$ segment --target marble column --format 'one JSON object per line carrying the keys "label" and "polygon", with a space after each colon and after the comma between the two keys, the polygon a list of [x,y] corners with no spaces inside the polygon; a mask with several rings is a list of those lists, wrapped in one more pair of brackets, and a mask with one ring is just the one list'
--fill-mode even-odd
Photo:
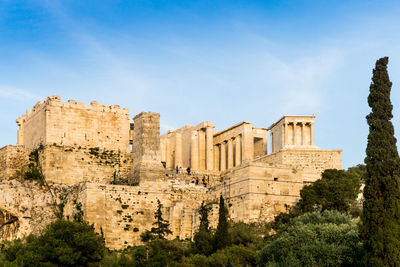
{"label": "marble column", "polygon": [[233,154],[234,156],[233,149],[233,140],[232,138],[228,140],[228,164],[227,169],[229,169],[233,168]]}
{"label": "marble column", "polygon": [[288,123],[286,122],[284,122],[284,147],[288,145]]}
{"label": "marble column", "polygon": [[193,131],[191,137],[191,158],[190,162],[191,170],[198,170],[199,166],[199,158],[198,160],[199,152],[198,146],[199,142],[198,139],[198,135],[197,131]]}
{"label": "marble column", "polygon": [[213,164],[214,166],[214,162],[213,143],[213,131],[212,127],[207,127],[206,130],[206,156],[206,170],[212,171],[214,169]]}
{"label": "marble column", "polygon": [[297,144],[297,123],[295,122],[293,122],[293,145],[296,146]]}
{"label": "marble column", "polygon": [[239,135],[235,137],[235,166],[240,166],[241,164],[241,135]]}
{"label": "marble column", "polygon": [[175,168],[176,166],[180,167],[183,167],[182,156],[182,134],[178,132],[176,132],[175,135]]}
{"label": "marble column", "polygon": [[302,144],[303,146],[306,145],[305,130],[305,123],[303,122],[301,123],[302,131]]}
{"label": "marble column", "polygon": [[215,171],[219,171],[219,156],[220,158],[219,151],[219,147],[218,145],[214,145],[214,164],[213,166]]}
{"label": "marble column", "polygon": [[242,162],[248,161],[253,159],[254,157],[254,141],[253,137],[252,126],[251,124],[245,124],[243,128],[242,137]]}
{"label": "marble column", "polygon": [[272,131],[270,131],[270,140],[271,144],[270,148],[271,146],[270,152],[271,154],[274,153],[274,139]]}
{"label": "marble column", "polygon": [[166,141],[166,153],[165,151],[166,157],[165,159],[166,163],[166,168],[169,169],[174,169],[172,156],[170,136],[167,136]]}
{"label": "marble column", "polygon": [[314,123],[311,123],[310,126],[310,142],[313,147],[314,145]]}
{"label": "marble column", "polygon": [[198,155],[199,161],[199,169],[201,170],[205,170],[206,166],[206,145],[205,134],[205,130],[201,129],[199,129],[198,132],[198,147],[199,157]]}
{"label": "marble column", "polygon": [[220,164],[221,168],[220,166],[221,171],[225,171],[226,169],[226,142],[222,142],[221,144],[221,148],[220,153],[221,153],[220,158]]}
{"label": "marble column", "polygon": [[263,155],[267,155],[268,153],[268,133],[267,136],[266,135],[263,139]]}

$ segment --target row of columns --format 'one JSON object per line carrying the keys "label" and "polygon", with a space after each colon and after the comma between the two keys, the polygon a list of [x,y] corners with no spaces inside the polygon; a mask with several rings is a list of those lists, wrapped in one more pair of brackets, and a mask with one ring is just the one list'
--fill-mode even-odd
{"label": "row of columns", "polygon": [[301,124],[302,138],[302,145],[306,145],[306,140],[305,129],[306,125],[309,125],[310,129],[310,145],[314,145],[314,123],[312,122],[308,123],[302,122],[296,123],[298,122],[286,122],[283,124],[284,128],[284,146],[289,145],[288,134],[288,128],[289,124],[292,124],[293,126],[293,144],[296,145],[297,143],[297,124]]}
{"label": "row of columns", "polygon": [[190,161],[190,165],[192,170],[208,170],[210,171],[214,169],[213,141],[213,130],[211,126],[209,127],[203,128],[192,132],[191,138]]}
{"label": "row of columns", "polygon": [[[219,144],[214,145],[214,166],[216,171],[223,171],[232,168],[241,164],[242,146],[241,139],[241,135],[226,140]],[[235,148],[235,153],[233,152]]]}

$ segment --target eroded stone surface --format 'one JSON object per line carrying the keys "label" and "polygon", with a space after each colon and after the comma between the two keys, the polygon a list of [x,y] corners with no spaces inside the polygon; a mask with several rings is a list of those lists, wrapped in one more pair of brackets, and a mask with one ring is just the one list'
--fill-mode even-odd
{"label": "eroded stone surface", "polygon": [[[241,122],[219,132],[211,122],[206,121],[193,126],[187,125],[179,129],[170,131],[160,137],[160,114],[145,111],[129,121],[129,111],[118,106],[105,106],[96,102],[86,105],[75,101],[61,102],[59,97],[53,96],[38,104],[19,119],[18,146],[6,146],[0,150],[0,240],[17,238],[30,233],[39,233],[47,224],[56,219],[56,204],[65,203],[64,218],[71,219],[76,211],[77,203],[81,204],[85,219],[94,225],[97,231],[103,232],[108,247],[114,249],[140,244],[140,233],[151,228],[158,199],[162,203],[164,216],[169,222],[173,233],[169,238],[192,238],[199,225],[198,209],[203,200],[211,206],[210,222],[215,228],[217,223],[219,195],[223,195],[229,208],[229,216],[233,221],[255,222],[270,221],[280,212],[285,211],[285,205],[291,205],[298,201],[301,188],[319,178],[322,171],[329,168],[341,169],[341,150],[323,150],[314,145],[314,116],[285,116],[268,128],[256,128],[249,122]],[[39,164],[49,186],[41,186],[34,182],[21,182],[21,169],[29,164],[29,153],[37,149],[40,143]],[[268,131],[271,137],[268,143]],[[190,167],[190,176],[186,171]]]}

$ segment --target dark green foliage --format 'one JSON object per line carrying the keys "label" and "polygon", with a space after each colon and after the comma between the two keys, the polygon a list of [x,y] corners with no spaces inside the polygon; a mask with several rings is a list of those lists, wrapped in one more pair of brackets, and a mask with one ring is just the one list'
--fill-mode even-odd
{"label": "dark green foliage", "polygon": [[356,199],[360,191],[361,181],[359,175],[353,175],[350,173],[342,170],[328,169],[322,173],[322,177],[311,185],[304,186],[300,193],[301,198],[297,205],[302,213],[314,211],[335,210],[342,212],[347,212],[350,210],[350,206]]}
{"label": "dark green foliage", "polygon": [[148,266],[176,266],[178,262],[180,262],[182,258],[189,249],[188,243],[178,240],[173,240],[157,239],[149,244],[150,249],[149,252],[149,259],[147,263]]}
{"label": "dark green foliage", "polygon": [[263,266],[360,266],[363,254],[362,245],[357,229],[357,221],[349,216],[335,211],[327,211],[321,213],[317,212],[307,213],[293,219],[293,223],[284,230],[280,231],[269,240],[266,243],[260,254],[259,264]]}
{"label": "dark green foliage", "polygon": [[210,228],[209,225],[208,215],[211,209],[208,205],[204,205],[204,201],[203,201],[199,210],[200,218],[200,224],[198,232],[196,232],[194,236],[193,251],[195,253],[199,253],[205,255],[209,255],[213,252],[214,246],[214,238],[213,233]]}
{"label": "dark green foliage", "polygon": [[135,265],[135,261],[133,259],[126,255],[125,254],[119,255],[117,253],[113,252],[107,252],[100,263],[99,266],[106,267],[121,267],[119,266],[126,267],[137,266],[139,265]]}
{"label": "dark green foliage", "polygon": [[29,157],[29,163],[26,169],[24,167],[20,173],[25,180],[33,181],[36,181],[43,185],[44,183],[44,177],[41,168],[39,154],[44,148],[44,147],[41,143],[38,148],[34,149],[30,154]]}
{"label": "dark green foliage", "polygon": [[158,207],[154,214],[155,222],[152,224],[156,227],[152,227],[150,231],[147,230],[140,235],[142,241],[145,242],[151,241],[157,239],[166,239],[164,238],[168,235],[173,233],[172,232],[169,228],[169,222],[162,217],[162,205],[159,199],[158,201],[157,199]]}
{"label": "dark green foliage", "polygon": [[155,213],[154,214],[154,218],[157,220],[152,224],[156,226],[150,229],[152,230],[150,232],[160,239],[164,239],[166,235],[172,234],[172,232],[169,228],[169,222],[162,217],[162,205],[159,199],[157,202],[158,203],[158,207]]}
{"label": "dark green foliage", "polygon": [[204,201],[203,200],[201,206],[199,210],[200,218],[200,224],[199,228],[200,232],[201,230],[208,231],[209,229],[209,224],[208,215],[211,209],[211,207],[204,205]]}
{"label": "dark green foliage", "polygon": [[400,265],[400,181],[399,179],[400,161],[396,145],[396,139],[394,136],[394,129],[391,121],[392,117],[392,105],[390,99],[391,84],[387,71],[388,57],[377,60],[373,74],[368,103],[372,110],[370,114],[366,117],[369,127],[368,143],[366,151],[366,156],[365,160],[367,173],[365,177],[365,181],[363,211],[361,216],[362,224],[360,228],[360,232],[363,238],[366,252],[365,264],[369,266],[393,266]]}
{"label": "dark green foliage", "polygon": [[347,172],[351,175],[357,176],[363,182],[366,175],[366,165],[362,164],[359,164],[353,167],[348,168]]}
{"label": "dark green foliage", "polygon": [[80,223],[84,222],[83,216],[84,214],[82,209],[82,205],[81,203],[76,201],[75,199],[74,202],[76,212],[73,213],[73,220],[77,222],[81,222]]}
{"label": "dark green foliage", "polygon": [[228,210],[224,203],[224,199],[221,194],[220,198],[219,207],[219,215],[218,224],[214,237],[214,251],[216,251],[225,247],[229,245],[230,243],[230,238],[228,230],[229,225],[228,220]]}
{"label": "dark green foliage", "polygon": [[208,256],[212,254],[214,249],[214,237],[213,232],[209,231],[201,230],[194,235],[193,241],[194,241],[192,246],[193,248],[193,253],[201,254],[204,255]]}
{"label": "dark green foliage", "polygon": [[233,223],[229,228],[229,234],[231,238],[231,244],[234,245],[240,245],[251,248],[255,249],[259,247],[261,245],[262,239],[260,235],[256,230],[256,226],[254,225],[248,224],[241,222],[236,222],[238,223]]}
{"label": "dark green foliage", "polygon": [[150,231],[147,230],[145,231],[140,234],[140,238],[142,242],[148,242],[155,239],[156,237],[155,235],[150,232]]}
{"label": "dark green foliage", "polygon": [[232,245],[219,250],[215,253],[207,257],[203,255],[199,254],[193,254],[188,257],[182,258],[182,264],[177,266],[194,266],[192,267],[218,266],[225,267],[229,263],[234,265],[232,266],[255,266],[257,258],[257,252],[250,248],[244,246],[238,245]]}
{"label": "dark green foliage", "polygon": [[286,227],[286,225],[292,221],[292,219],[305,213],[315,211],[321,212],[325,210],[335,210],[347,213],[351,213],[355,217],[359,216],[360,209],[356,200],[360,191],[361,179],[364,175],[365,171],[362,164],[351,168],[346,171],[333,169],[328,169],[323,172],[320,179],[310,185],[303,187],[300,192],[300,199],[297,204],[292,207],[287,207],[288,213],[280,213],[269,226],[277,231],[282,227]]}
{"label": "dark green foliage", "polygon": [[2,249],[1,252],[7,264],[15,264],[17,266],[86,266],[90,263],[95,263],[100,261],[104,254],[104,241],[99,235],[95,233],[94,228],[85,222],[81,223],[62,220],[57,220],[48,226],[45,232],[39,236],[30,235],[24,240],[18,240],[6,243]]}

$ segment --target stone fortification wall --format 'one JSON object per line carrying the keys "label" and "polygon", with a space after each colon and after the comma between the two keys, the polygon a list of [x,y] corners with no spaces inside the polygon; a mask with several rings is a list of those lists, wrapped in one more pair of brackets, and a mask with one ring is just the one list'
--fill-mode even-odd
{"label": "stone fortification wall", "polygon": [[255,161],[271,164],[271,166],[282,164],[289,165],[294,169],[302,170],[303,174],[303,178],[304,182],[313,182],[320,178],[320,174],[326,169],[341,169],[341,154],[342,150],[319,150],[290,149],[286,149],[260,158]]}
{"label": "stone fortification wall", "polygon": [[29,155],[32,150],[20,147],[8,145],[0,149],[0,180],[5,179],[12,179],[17,177],[17,172],[22,170],[23,167],[28,164],[29,159]]}
{"label": "stone fortification wall", "polygon": [[128,109],[122,109],[119,105],[111,106],[102,105],[95,101],[93,101],[88,105],[71,100],[65,103],[60,101],[60,96],[49,97],[43,102],[38,102],[34,107],[32,111],[28,110],[26,114],[17,119],[17,122],[20,127],[18,134],[18,144],[26,146],[28,148],[36,148],[40,143],[73,146],[99,147],[107,149],[120,150],[123,152],[129,152],[129,136],[130,126]]}
{"label": "stone fortification wall", "polygon": [[221,194],[226,198],[229,206],[229,210],[230,218],[235,221],[254,222],[269,221],[280,212],[285,211],[285,204],[292,205],[299,199],[299,194],[303,184],[302,172],[294,169],[286,165],[280,165],[270,166],[264,163],[250,162],[242,165],[222,174],[223,181],[218,185],[211,188],[209,199],[215,199]]}
{"label": "stone fortification wall", "polygon": [[61,183],[71,185],[85,181],[91,181],[101,183],[110,183],[114,181],[114,173],[120,172],[120,179],[125,179],[132,166],[132,158],[130,153],[113,150],[100,149],[99,147],[86,147],[66,146],[46,145],[40,152],[40,160],[43,172],[47,182],[52,183]]}
{"label": "stone fortification wall", "polygon": [[132,186],[110,185],[91,183],[86,183],[85,187],[81,193],[81,201],[83,204],[85,215],[85,219],[94,225],[97,231],[103,230],[106,241],[106,245],[111,249],[121,249],[133,244],[134,245],[140,244],[140,234],[146,230],[150,230],[154,221],[154,213],[157,208],[157,200],[160,200],[163,207],[163,217],[169,221],[171,229],[173,233],[169,238],[179,237],[181,239],[192,238],[197,223],[199,223],[197,211],[203,199],[206,199],[206,189],[201,186],[185,183],[175,180],[161,181],[141,182],[140,186]]}

